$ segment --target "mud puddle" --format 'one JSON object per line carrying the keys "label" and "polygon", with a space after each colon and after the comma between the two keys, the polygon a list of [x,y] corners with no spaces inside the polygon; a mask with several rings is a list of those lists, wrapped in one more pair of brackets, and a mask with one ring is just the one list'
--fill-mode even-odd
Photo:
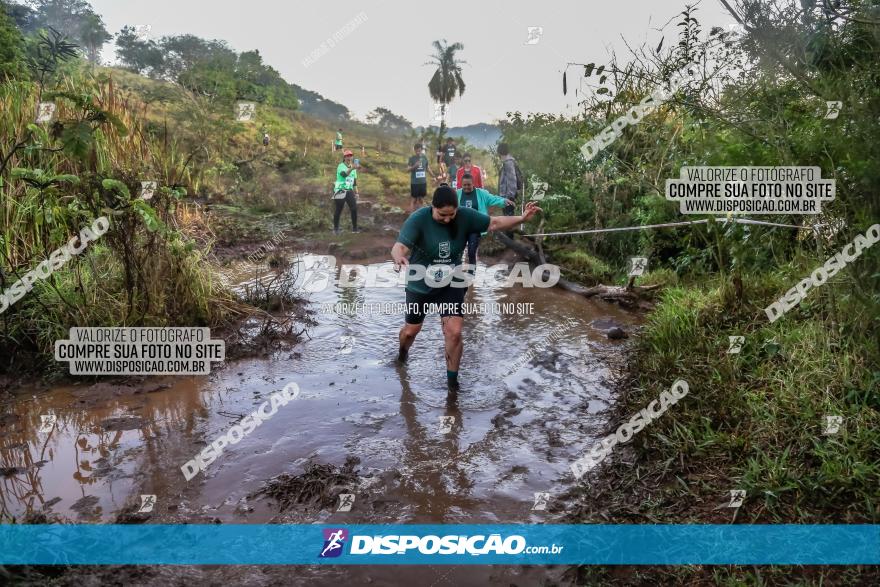
{"label": "mud puddle", "polygon": [[[466,301],[498,311],[466,317],[460,394],[448,396],[439,317],[429,316],[405,367],[394,362],[402,314],[367,312],[378,304],[403,302],[402,288],[330,288],[309,294],[316,322],[301,345],[272,357],[234,362],[203,378],[174,377],[62,387],[22,395],[0,409],[0,509],[5,519],[37,515],[80,523],[132,521],[124,516],[141,509],[142,495],[155,496],[155,506],[134,521],[153,523],[520,523],[550,521],[564,505],[552,501],[574,482],[568,466],[599,437],[605,423],[603,412],[610,405],[612,372],[607,357],[619,354],[619,342],[608,340],[603,330],[614,323],[629,331],[637,319],[617,307],[553,289],[502,288],[486,285],[469,291]],[[299,395],[188,482],[180,467],[292,381],[300,387]],[[320,570],[307,574],[312,584],[360,576],[352,571]],[[272,479],[292,481],[294,495],[258,493]],[[464,583],[493,581],[500,571],[488,568],[478,572],[463,570]],[[400,581],[400,567],[394,572],[361,569],[361,579]],[[360,312],[339,313],[328,309],[336,303],[362,304]],[[533,510],[536,493],[550,493],[548,511]],[[355,496],[348,511],[338,511],[342,492]],[[241,577],[244,569],[224,569],[223,577]],[[408,578],[425,578],[426,569],[410,569]],[[310,471],[318,477],[305,484],[300,477]],[[320,471],[326,471],[329,482],[321,484]],[[504,313],[505,308],[532,312]]]}

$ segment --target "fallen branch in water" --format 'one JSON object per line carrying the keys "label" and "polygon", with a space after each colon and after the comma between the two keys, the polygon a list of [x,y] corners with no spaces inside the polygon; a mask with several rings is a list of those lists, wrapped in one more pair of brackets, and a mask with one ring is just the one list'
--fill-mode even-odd
{"label": "fallen branch in water", "polygon": [[[636,308],[649,309],[653,307],[645,298],[644,294],[658,289],[661,285],[641,286],[632,285],[633,279],[629,280],[628,286],[618,286],[600,285],[589,287],[583,286],[560,277],[557,286],[567,291],[573,292],[588,298],[597,297],[606,301],[616,302],[627,308]],[[537,265],[547,264],[546,258],[540,250],[536,250],[523,242],[517,241],[500,232],[495,234],[499,241],[507,247],[524,257],[530,262]]]}

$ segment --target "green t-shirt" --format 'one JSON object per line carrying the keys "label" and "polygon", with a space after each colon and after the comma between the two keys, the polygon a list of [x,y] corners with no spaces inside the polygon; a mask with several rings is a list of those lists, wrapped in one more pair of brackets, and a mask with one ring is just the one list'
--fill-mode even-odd
{"label": "green t-shirt", "polygon": [[471,208],[475,210],[479,210],[478,200],[476,188],[469,193],[462,191],[462,196],[460,204],[463,207]]}
{"label": "green t-shirt", "polygon": [[336,180],[334,185],[334,189],[336,192],[353,190],[356,178],[357,178],[357,171],[353,167],[350,173],[346,163],[340,163],[337,168],[336,176]]}
{"label": "green t-shirt", "polygon": [[444,162],[448,167],[452,165],[455,159],[456,149],[456,145],[445,145],[442,150],[443,152]]}
{"label": "green t-shirt", "polygon": [[419,166],[411,172],[411,184],[427,184],[427,174],[428,160],[426,156],[422,155],[413,155],[409,160],[408,166],[419,165]]}
{"label": "green t-shirt", "polygon": [[341,133],[337,132],[336,135],[336,137],[335,144],[340,145],[344,144],[343,143],[343,138]]}
{"label": "green t-shirt", "polygon": [[[462,255],[466,247],[469,234],[486,232],[490,223],[490,217],[473,209],[459,207],[455,218],[449,225],[434,221],[432,214],[433,207],[425,207],[410,215],[401,228],[397,241],[408,247],[411,251],[409,262],[414,265],[421,265],[427,268],[436,265],[446,265],[450,271],[461,263]],[[407,292],[425,294],[436,291],[422,280],[414,280],[407,283]],[[435,281],[440,281],[440,275],[434,275]]]}

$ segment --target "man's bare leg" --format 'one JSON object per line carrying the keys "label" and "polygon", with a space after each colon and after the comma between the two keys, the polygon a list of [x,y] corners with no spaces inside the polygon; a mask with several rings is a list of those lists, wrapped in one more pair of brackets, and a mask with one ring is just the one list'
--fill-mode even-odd
{"label": "man's bare leg", "polygon": [[399,333],[399,350],[398,361],[405,361],[408,355],[408,351],[414,342],[417,335],[420,331],[422,327],[422,324],[411,324],[405,323]]}
{"label": "man's bare leg", "polygon": [[447,316],[441,318],[442,328],[445,341],[445,352],[447,367],[447,376],[450,387],[457,389],[458,385],[458,372],[461,358],[463,351],[462,329],[463,323],[463,318],[459,316]]}

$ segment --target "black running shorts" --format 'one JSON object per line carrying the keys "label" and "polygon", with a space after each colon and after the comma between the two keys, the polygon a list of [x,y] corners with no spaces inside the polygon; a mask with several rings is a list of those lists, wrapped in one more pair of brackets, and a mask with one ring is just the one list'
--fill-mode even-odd
{"label": "black running shorts", "polygon": [[454,288],[450,286],[438,288],[427,294],[422,294],[406,291],[406,313],[405,320],[407,324],[421,324],[428,313],[439,313],[441,317],[452,316],[464,316],[462,307],[467,288]]}
{"label": "black running shorts", "polygon": [[425,198],[427,194],[427,183],[422,184],[411,184],[411,197],[416,198]]}

